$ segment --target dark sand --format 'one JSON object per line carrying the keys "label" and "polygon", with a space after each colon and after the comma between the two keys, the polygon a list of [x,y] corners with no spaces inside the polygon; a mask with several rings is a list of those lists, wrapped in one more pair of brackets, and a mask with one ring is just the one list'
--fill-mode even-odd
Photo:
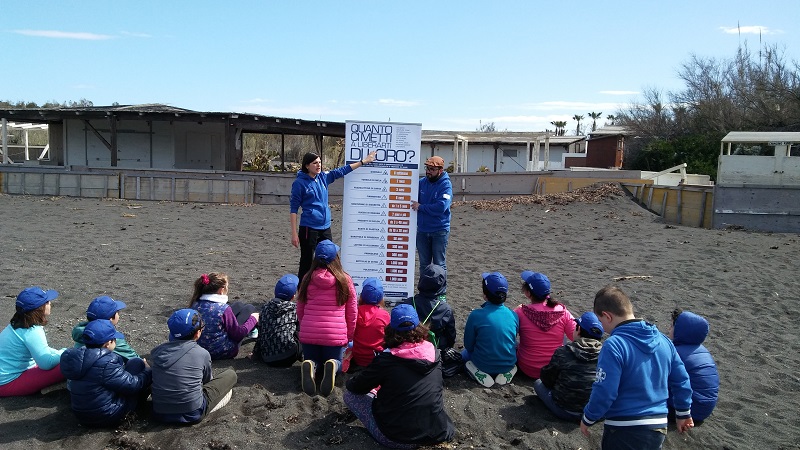
{"label": "dark sand", "polygon": [[[460,334],[469,311],[480,304],[480,272],[498,270],[518,287],[520,270],[532,269],[549,275],[556,295],[577,315],[589,309],[595,292],[618,277],[634,277],[616,282],[633,298],[636,313],[668,332],[670,312],[676,305],[706,316],[712,325],[706,344],[716,359],[722,382],[718,407],[705,424],[681,436],[671,427],[664,448],[800,448],[800,356],[796,350],[800,315],[799,236],[668,226],[624,196],[609,196],[597,203],[517,204],[509,211],[478,210],[466,204],[454,207],[449,252],[449,301],[454,307]],[[192,204],[0,195],[0,296],[0,315],[4,324],[12,315],[15,296],[22,288],[34,284],[60,291],[46,332],[53,347],[71,346],[70,332],[92,298],[105,293],[128,303],[119,326],[135,349],[144,356],[165,339],[167,315],[187,303],[193,280],[205,271],[225,271],[231,276],[231,298],[256,303],[270,299],[275,281],[284,273],[295,272],[299,253],[289,242],[288,207]],[[215,362],[215,369],[234,367],[240,376],[230,404],[192,428],[163,426],[139,417],[116,430],[92,430],[79,426],[69,408],[69,393],[63,389],[29,397],[0,399],[0,447],[6,449],[53,448],[154,448],[167,449],[320,448],[379,448],[341,401],[341,386],[329,397],[308,397],[299,390],[299,366],[276,370],[245,358],[254,345],[249,342],[235,360]],[[603,425],[593,426],[591,439],[584,438],[576,424],[556,421],[534,395],[532,381],[519,374],[509,386],[485,389],[461,376],[445,380],[447,409],[458,429],[455,440],[444,448],[509,448],[598,449]],[[515,286],[507,306],[514,307],[525,298]],[[339,240],[340,211],[335,211],[334,236]]]}

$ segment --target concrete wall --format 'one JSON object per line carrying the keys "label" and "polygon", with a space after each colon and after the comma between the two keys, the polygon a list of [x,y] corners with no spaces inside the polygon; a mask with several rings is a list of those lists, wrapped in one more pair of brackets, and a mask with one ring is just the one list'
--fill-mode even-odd
{"label": "concrete wall", "polygon": [[713,228],[741,227],[750,230],[776,232],[787,232],[796,233],[800,232],[800,186],[728,186],[716,185],[713,208],[714,212]]}
{"label": "concrete wall", "polygon": [[[528,164],[528,152],[526,144],[502,144],[497,151],[497,162],[495,166],[495,150],[493,144],[487,144],[469,143],[467,151],[467,165],[462,173],[470,173],[477,172],[482,166],[488,168],[492,172],[501,172],[506,173],[526,171]],[[432,155],[442,156],[448,166],[453,160],[453,144],[435,143],[432,154],[430,144],[422,143],[420,162]],[[565,146],[551,144],[549,148],[549,169],[557,169],[564,168],[563,155],[567,154],[569,149]],[[539,147],[539,170],[544,170],[544,141],[542,140]],[[535,147],[533,142],[530,147]]]}
{"label": "concrete wall", "polygon": [[718,165],[717,185],[762,185],[785,186],[800,186],[800,158],[794,157],[737,155],[720,155]]}
{"label": "concrete wall", "polygon": [[[688,226],[707,228],[711,228],[713,220],[713,204],[715,195],[713,186],[659,186],[651,184],[630,183],[624,182],[622,185],[628,192],[635,199],[642,205],[663,218],[664,222]],[[652,180],[642,180],[650,182]]]}

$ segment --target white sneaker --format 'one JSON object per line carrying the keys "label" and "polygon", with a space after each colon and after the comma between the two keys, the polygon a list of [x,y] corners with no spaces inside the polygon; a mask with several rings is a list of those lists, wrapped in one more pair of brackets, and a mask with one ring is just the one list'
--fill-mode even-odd
{"label": "white sneaker", "polygon": [[211,411],[209,411],[209,414],[213,413],[228,404],[232,396],[232,391],[233,390],[229,391]]}
{"label": "white sneaker", "polygon": [[495,378],[495,383],[499,385],[505,385],[510,383],[517,371],[517,367],[515,365],[509,372],[498,374]]}
{"label": "white sneaker", "polygon": [[488,374],[480,370],[476,367],[472,361],[468,361],[465,365],[465,368],[470,377],[477,381],[480,384],[487,388],[492,387],[495,383],[494,379]]}
{"label": "white sneaker", "polygon": [[258,337],[259,333],[257,326],[256,328],[252,328],[254,329],[249,333],[247,337],[252,339],[256,339]]}

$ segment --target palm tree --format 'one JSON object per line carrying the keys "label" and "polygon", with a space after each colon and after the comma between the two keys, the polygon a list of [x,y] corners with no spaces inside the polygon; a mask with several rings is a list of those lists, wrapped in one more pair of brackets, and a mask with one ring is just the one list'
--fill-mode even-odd
{"label": "palm tree", "polygon": [[608,115],[606,119],[610,121],[610,125],[614,125],[616,118],[616,116],[612,115]]}
{"label": "palm tree", "polygon": [[580,123],[584,118],[585,116],[576,114],[571,118],[577,122],[576,133],[576,135],[580,135]]}
{"label": "palm tree", "polygon": [[602,117],[602,112],[599,113],[591,112],[587,114],[589,115],[589,117],[593,119],[592,130],[593,131],[597,130],[596,129],[596,121],[597,119]]}

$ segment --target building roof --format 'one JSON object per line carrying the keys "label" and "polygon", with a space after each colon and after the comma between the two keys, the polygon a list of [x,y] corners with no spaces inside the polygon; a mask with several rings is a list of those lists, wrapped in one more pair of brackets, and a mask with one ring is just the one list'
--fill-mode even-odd
{"label": "building roof", "polygon": [[735,131],[733,132],[729,132],[722,140],[723,143],[764,143],[777,142],[800,143],[800,132],[751,132]]}
{"label": "building roof", "polygon": [[603,137],[623,135],[630,135],[630,133],[626,127],[617,125],[609,125],[597,129],[588,133],[590,139]]}
{"label": "building roof", "polygon": [[204,112],[185,109],[162,104],[142,104],[138,105],[126,105],[79,107],[27,108],[0,108],[0,117],[17,122],[46,123],[61,123],[65,118],[92,119],[105,119],[113,116],[119,119],[132,119],[170,121],[221,122],[229,122],[248,132],[299,134],[312,135],[321,134],[329,136],[345,137],[345,122],[316,121],[260,115],[247,113],[223,112]]}
{"label": "building roof", "polygon": [[[545,132],[489,132],[467,131],[453,131],[423,130],[421,141],[424,143],[451,143],[456,139],[462,139],[474,144],[523,144],[532,143],[538,140],[541,144],[549,133]],[[585,139],[585,136],[555,136],[550,133],[549,138],[550,145],[568,145]]]}

